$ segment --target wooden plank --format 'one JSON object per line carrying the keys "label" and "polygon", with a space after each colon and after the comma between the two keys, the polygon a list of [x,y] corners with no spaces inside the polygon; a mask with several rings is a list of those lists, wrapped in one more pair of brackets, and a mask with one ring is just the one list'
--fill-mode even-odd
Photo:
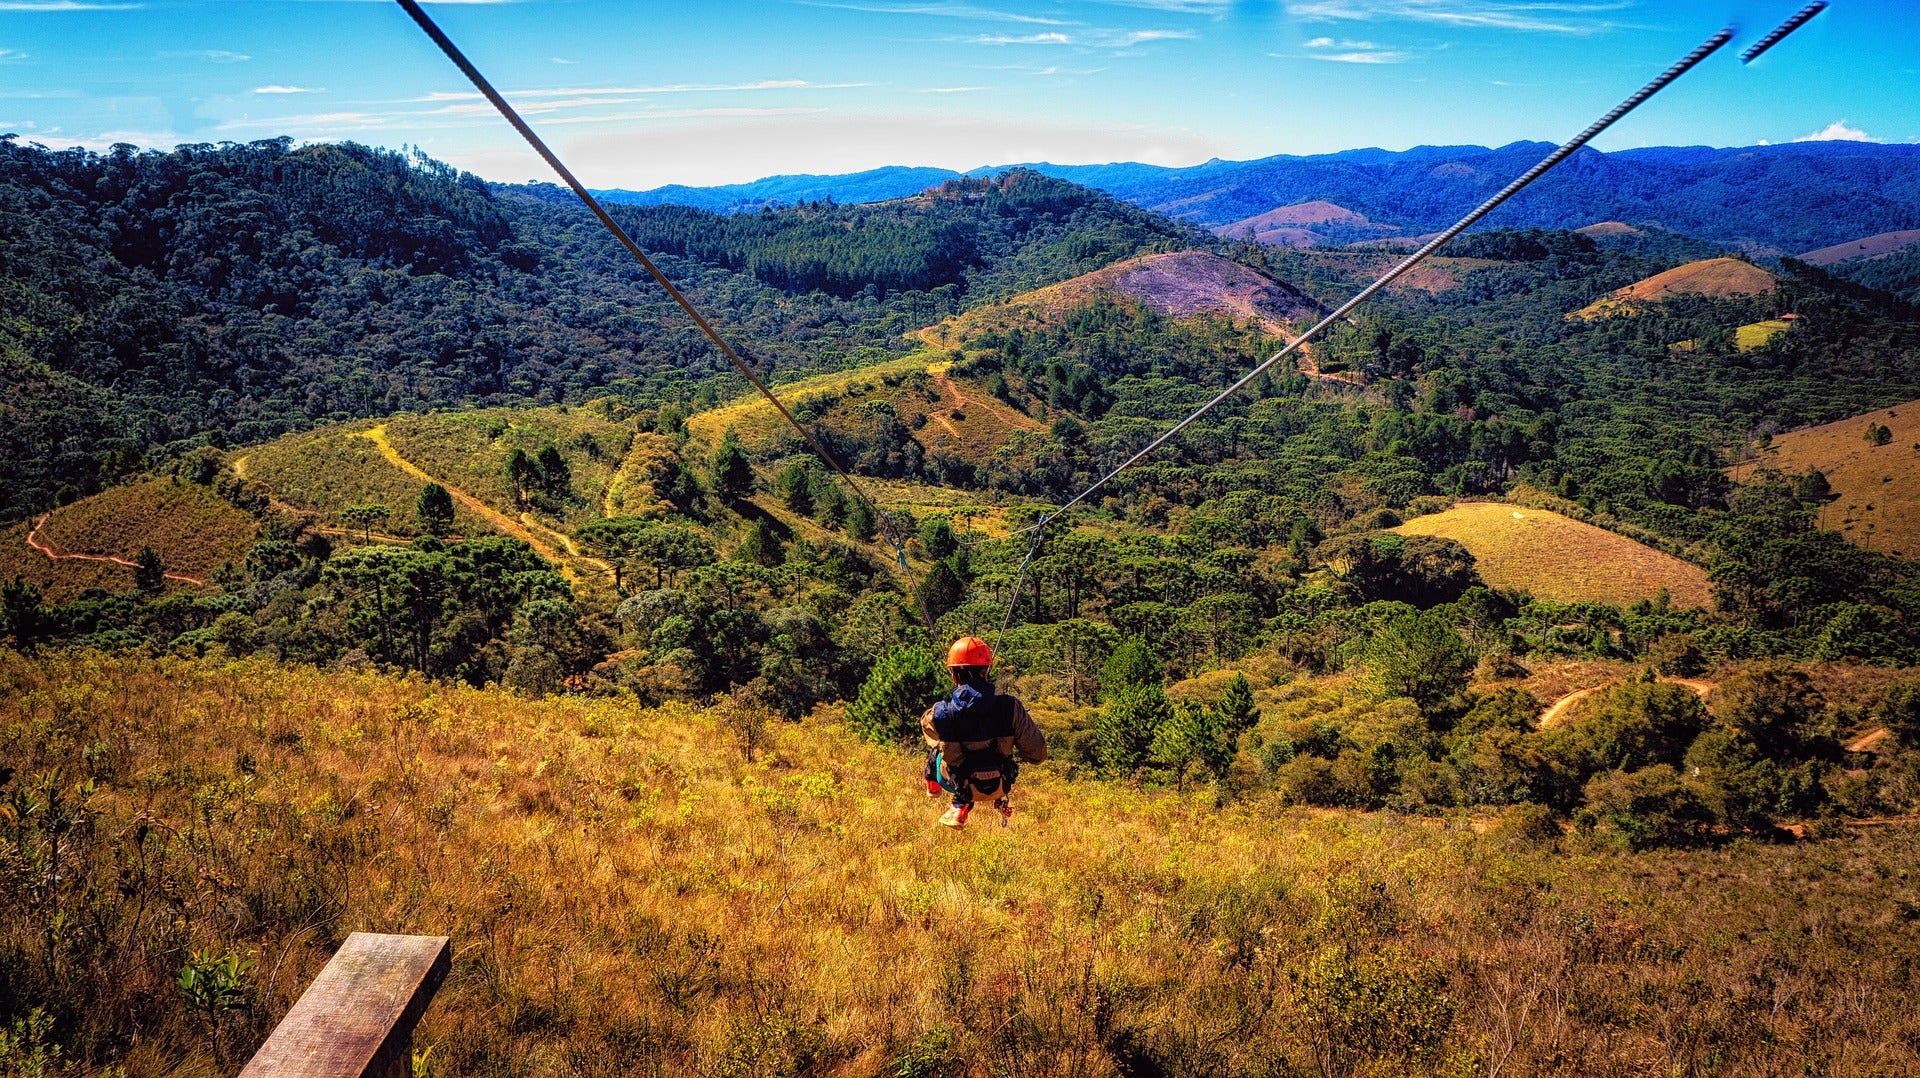
{"label": "wooden plank", "polygon": [[385,1078],[409,1074],[412,1032],[451,966],[448,937],[357,933],[352,933],[241,1072],[241,1078]]}

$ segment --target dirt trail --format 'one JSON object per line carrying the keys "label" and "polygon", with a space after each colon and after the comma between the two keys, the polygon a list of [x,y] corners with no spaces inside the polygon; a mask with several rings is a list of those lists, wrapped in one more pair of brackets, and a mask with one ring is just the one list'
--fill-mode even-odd
{"label": "dirt trail", "polygon": [[[397,545],[409,545],[413,540],[409,538],[362,530],[324,525],[314,520],[312,513],[281,500],[268,489],[264,494],[270,508],[306,521],[305,530],[320,534],[334,536],[359,537],[366,541],[375,541]],[[234,459],[230,465],[236,476],[243,480],[251,480],[247,469],[252,454],[246,454]]]}
{"label": "dirt trail", "polygon": [[[457,487],[444,483],[398,453],[387,436],[387,429],[384,423],[350,436],[365,438],[372,442],[389,462],[409,475],[445,487],[453,499],[484,519],[505,534],[528,543],[537,553],[561,566],[563,573],[571,577],[575,575],[568,561],[569,557],[611,574],[611,568],[605,561],[580,555],[565,537],[543,525],[535,524],[531,527],[501,512]],[[537,536],[534,528],[560,539],[568,554],[564,557],[558,548]]]}
{"label": "dirt trail", "polygon": [[[947,410],[957,407],[964,411],[977,406],[1012,428],[1036,431],[1045,430],[1044,426],[1030,417],[999,406],[983,398],[972,398],[963,393],[951,377],[950,368],[941,364],[937,370],[930,366],[929,372],[933,379],[942,403],[953,402]],[[959,432],[949,421],[944,413],[937,413],[933,416],[958,438]]]}
{"label": "dirt trail", "polygon": [[[1557,724],[1571,705],[1605,688],[1613,687],[1609,684],[1577,690],[1558,699],[1543,712],[1538,723],[1538,729],[1547,729]],[[1684,686],[1703,699],[1717,687],[1715,683],[1693,679],[1668,678],[1663,681]]]}
{"label": "dirt trail", "polygon": [[[58,552],[39,537],[38,532],[51,516],[45,513],[35,521],[26,538],[28,546],[52,560],[79,560],[109,563],[131,568],[137,567],[135,562],[121,557],[106,555]],[[209,587],[209,582],[199,578],[171,572],[163,572],[163,577],[201,587]]]}

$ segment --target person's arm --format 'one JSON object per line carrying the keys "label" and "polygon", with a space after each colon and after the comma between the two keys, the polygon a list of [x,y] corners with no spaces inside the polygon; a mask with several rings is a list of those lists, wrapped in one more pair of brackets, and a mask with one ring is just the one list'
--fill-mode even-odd
{"label": "person's arm", "polygon": [[1013,729],[1015,742],[1018,754],[1023,761],[1030,763],[1044,762],[1048,755],[1045,736],[1029,715],[1023,705],[1016,700],[1014,704]]}
{"label": "person's arm", "polygon": [[938,750],[942,748],[943,742],[936,730],[933,719],[934,709],[930,706],[923,714],[920,724],[924,742],[929,749]]}

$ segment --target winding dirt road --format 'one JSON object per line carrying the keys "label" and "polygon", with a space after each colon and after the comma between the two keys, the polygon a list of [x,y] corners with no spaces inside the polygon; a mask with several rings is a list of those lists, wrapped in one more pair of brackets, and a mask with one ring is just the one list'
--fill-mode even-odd
{"label": "winding dirt road", "polygon": [[[1613,687],[1609,684],[1577,690],[1558,699],[1543,712],[1538,723],[1538,729],[1548,729],[1562,721],[1565,713],[1571,705],[1605,688]],[[1683,685],[1700,697],[1704,698],[1717,687],[1715,683],[1690,679],[1667,678],[1662,681]]]}
{"label": "winding dirt road", "polygon": [[[108,563],[130,568],[136,568],[136,562],[121,557],[106,555],[58,552],[37,534],[51,516],[45,513],[35,521],[26,537],[27,546],[53,560],[79,560]],[[187,575],[163,571],[163,578],[190,584],[199,587],[209,587],[209,581]]]}

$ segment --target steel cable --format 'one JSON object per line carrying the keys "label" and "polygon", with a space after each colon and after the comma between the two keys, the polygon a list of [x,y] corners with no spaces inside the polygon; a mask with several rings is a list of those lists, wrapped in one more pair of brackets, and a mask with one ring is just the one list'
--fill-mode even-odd
{"label": "steel cable", "polygon": [[929,634],[935,629],[918,586],[918,579],[885,511],[793,415],[693,304],[613,218],[606,209],[426,13],[416,0],[395,0],[413,20],[575,194],[697,326],[706,337],[802,437],[811,450],[843,480],[854,495],[870,507],[908,578],[913,600]]}

